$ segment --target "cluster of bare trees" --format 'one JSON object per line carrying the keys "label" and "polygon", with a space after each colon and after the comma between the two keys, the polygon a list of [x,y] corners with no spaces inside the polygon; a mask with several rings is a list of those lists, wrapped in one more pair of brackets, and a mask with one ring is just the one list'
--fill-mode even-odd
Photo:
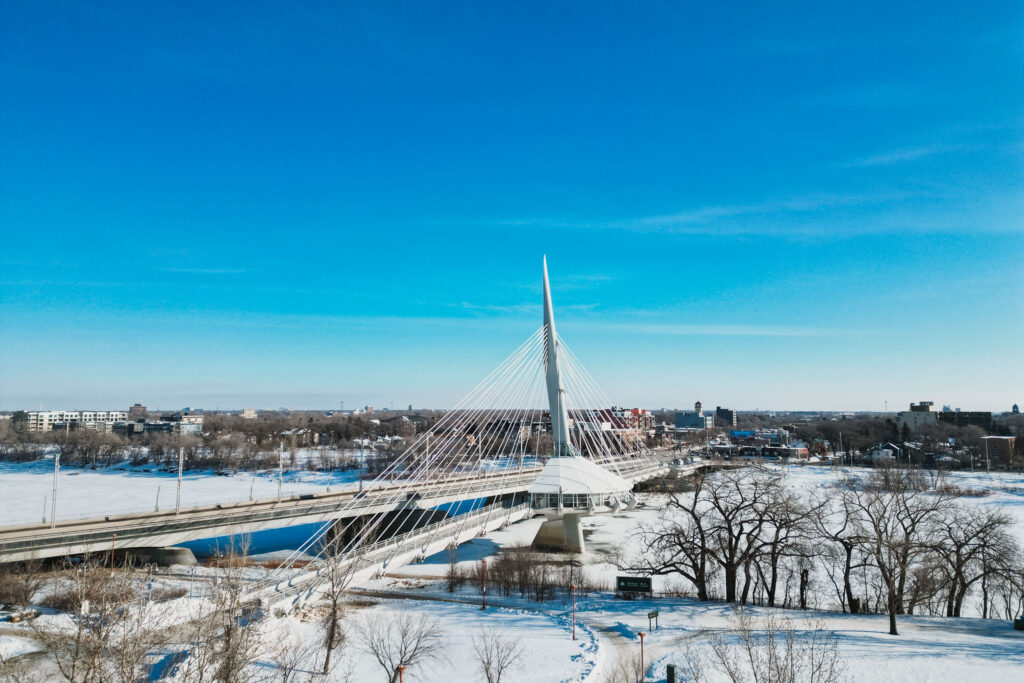
{"label": "cluster of bare trees", "polygon": [[[847,680],[846,664],[839,652],[836,636],[821,622],[803,624],[801,629],[793,621],[770,615],[756,620],[742,609],[730,618],[726,629],[705,629],[680,636],[676,642],[681,658],[676,665],[679,679],[693,683],[727,680],[733,683],[841,683]],[[603,683],[643,683],[646,679],[645,664],[638,653],[631,656],[620,657],[605,677]]]}
{"label": "cluster of bare trees", "polygon": [[449,592],[454,592],[467,582],[479,589],[486,583],[488,593],[507,597],[514,594],[524,599],[539,602],[552,600],[561,597],[564,603],[568,600],[573,585],[578,596],[608,588],[604,584],[593,579],[578,561],[554,559],[527,546],[519,545],[502,549],[488,564],[485,570],[481,564],[465,571],[456,564],[457,556],[453,548],[449,550],[449,566],[446,573],[446,586]]}
{"label": "cluster of bare trees", "polygon": [[[184,594],[182,590],[153,591],[145,573],[88,561],[68,569],[41,573],[38,568],[6,568],[0,579],[0,587],[7,587],[1,599],[8,605],[29,606],[35,594],[37,603],[61,611],[30,620],[31,636],[41,647],[41,653],[30,658],[0,659],[0,679],[21,683],[62,680],[72,683],[131,683],[171,674],[189,683],[263,683],[311,680],[328,642],[308,644],[281,641],[256,607],[246,602],[245,561],[231,561],[207,578],[196,599],[168,603]],[[335,633],[331,638],[328,653],[344,640]],[[38,595],[44,582],[48,585],[42,597]]]}
{"label": "cluster of bare trees", "polygon": [[729,633],[704,631],[697,638],[707,641],[709,653],[689,647],[684,649],[683,673],[687,675],[687,680],[699,683],[712,677],[723,676],[732,683],[839,683],[847,679],[845,663],[839,653],[835,635],[825,629],[823,623],[810,623],[800,630],[790,621],[771,616],[755,621],[748,614],[741,612],[732,618]]}
{"label": "cluster of bare trees", "polygon": [[653,575],[678,574],[690,584],[697,599],[805,608],[816,607],[820,591],[812,590],[823,574],[835,589],[838,605],[845,611],[889,613],[891,633],[896,634],[896,615],[919,613],[958,615],[975,587],[980,589],[980,614],[988,617],[998,610],[1009,619],[1024,590],[1024,559],[1008,530],[1011,520],[994,510],[961,504],[954,490],[913,470],[883,469],[864,479],[851,478],[822,497],[804,497],[787,487],[781,474],[749,470],[716,473],[699,479],[692,495],[674,495],[668,500],[669,518],[638,531],[643,548],[638,557],[622,564],[624,568]]}

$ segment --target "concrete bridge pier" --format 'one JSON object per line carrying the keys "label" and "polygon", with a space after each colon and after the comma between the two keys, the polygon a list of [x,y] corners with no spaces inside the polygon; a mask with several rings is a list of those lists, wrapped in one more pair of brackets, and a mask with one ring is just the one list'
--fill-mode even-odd
{"label": "concrete bridge pier", "polygon": [[532,545],[535,549],[561,551],[581,554],[585,552],[585,544],[580,514],[565,514],[560,517],[546,521],[542,524],[536,535]]}

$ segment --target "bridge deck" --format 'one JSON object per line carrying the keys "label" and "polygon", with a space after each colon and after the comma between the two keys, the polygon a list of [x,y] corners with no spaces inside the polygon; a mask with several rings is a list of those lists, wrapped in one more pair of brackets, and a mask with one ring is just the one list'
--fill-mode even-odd
{"label": "bridge deck", "polygon": [[[0,527],[0,563],[105,551],[113,544],[118,548],[165,547],[193,540],[362,516],[397,510],[409,505],[424,508],[476,498],[488,498],[527,491],[541,467],[529,467],[515,472],[458,475],[439,482],[426,482],[413,488],[418,497],[412,502],[406,498],[411,483],[400,481],[359,491],[353,490],[266,500],[248,501],[183,509],[179,512],[149,512],[85,519],[58,521],[54,527],[47,524]],[[653,476],[664,467],[645,462],[618,463],[621,474],[633,482]]]}

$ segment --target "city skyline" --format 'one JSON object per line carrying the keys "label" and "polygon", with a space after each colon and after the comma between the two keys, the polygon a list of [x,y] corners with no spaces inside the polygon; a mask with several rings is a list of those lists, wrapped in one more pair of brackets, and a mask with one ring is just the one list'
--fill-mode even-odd
{"label": "city skyline", "polygon": [[1024,368],[1017,361],[1024,339],[1024,162],[1024,17],[1016,3],[862,4],[855,7],[642,8],[590,4],[342,8],[323,3],[288,12],[270,5],[249,15],[229,6],[96,3],[3,8],[0,188],[0,410],[123,408],[137,401],[159,407],[332,409],[339,405],[449,408],[541,324],[540,258],[547,253],[560,332],[615,403],[653,408],[721,405],[742,410],[902,410],[919,400],[999,413],[1023,402]]}

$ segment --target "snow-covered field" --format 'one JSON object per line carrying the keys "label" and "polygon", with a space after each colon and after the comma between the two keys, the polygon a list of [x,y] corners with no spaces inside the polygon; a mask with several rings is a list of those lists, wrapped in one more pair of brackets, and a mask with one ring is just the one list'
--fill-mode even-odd
{"label": "snow-covered field", "polygon": [[[62,467],[58,476],[57,519],[68,519],[155,510],[173,510],[176,498],[177,473],[163,472],[152,466],[124,466],[96,469]],[[37,523],[50,518],[53,482],[53,462],[48,460],[29,463],[0,463],[0,526]],[[277,495],[278,478],[277,470],[219,476],[210,471],[190,472],[182,477],[182,507],[242,501],[273,498]],[[358,473],[352,470],[329,473],[294,470],[284,472],[282,491],[283,496],[325,492],[329,483],[332,491],[356,487]]]}
{"label": "snow-covered field", "polygon": [[[1007,620],[916,616],[899,618],[901,636],[889,636],[886,615],[853,615],[823,611],[801,611],[751,607],[746,610],[757,619],[769,614],[790,621],[798,631],[820,621],[834,634],[849,678],[855,681],[965,681],[982,674],[1016,679],[1024,669],[1024,632],[1015,631]],[[667,663],[683,664],[686,646],[708,659],[711,655],[703,630],[727,632],[735,627],[733,607],[723,603],[702,603],[686,598],[660,598],[650,601],[621,601],[604,592],[577,601],[577,619],[596,634],[603,653],[588,680],[602,681],[619,659],[639,653],[639,631],[650,632],[645,643],[648,681],[665,681]],[[642,496],[643,505],[633,510],[584,519],[588,550],[583,562],[588,579],[610,586],[620,572],[613,563],[616,553],[628,557],[636,548],[632,534],[639,524],[657,522],[663,515],[663,496]],[[1024,474],[954,473],[950,480],[964,488],[990,490],[987,496],[963,498],[965,505],[996,506],[1013,517],[1015,534],[1024,544]],[[444,599],[448,595],[441,580],[449,558],[442,552],[420,564],[407,566],[367,587],[379,591],[393,591],[409,597]],[[527,520],[459,547],[459,566],[470,568],[499,549],[531,542],[541,520]],[[776,467],[785,471],[789,487],[826,496],[841,475],[866,473],[862,470],[838,470],[828,467]],[[542,604],[491,595],[489,602],[519,609],[553,610],[565,616],[569,611],[562,598]],[[676,577],[654,577],[655,592],[684,584]],[[650,631],[647,613],[658,609],[661,629]],[[467,586],[456,597],[479,600],[475,589]],[[705,680],[713,682],[728,680],[708,668]],[[522,631],[512,619],[505,628],[517,636]],[[830,594],[818,600],[823,606],[835,601]],[[561,679],[513,677],[514,681]]]}
{"label": "snow-covered field", "polygon": [[[577,600],[577,641],[571,641],[571,607],[564,594],[543,604],[488,593],[489,610],[479,610],[480,592],[469,584],[453,595],[445,590],[443,578],[449,564],[446,551],[360,586],[359,602],[346,619],[351,636],[329,681],[385,679],[372,657],[360,648],[353,627],[367,620],[386,620],[399,612],[424,614],[436,620],[448,643],[442,660],[406,671],[407,680],[465,683],[482,681],[471,641],[485,629],[521,642],[525,654],[504,681],[511,683],[530,681],[605,681],[617,664],[639,654],[639,631],[649,632],[645,642],[646,682],[665,681],[667,664],[683,665],[687,650],[708,659],[711,655],[706,632],[718,632],[726,639],[735,639],[735,609],[725,603],[702,603],[692,599],[663,597],[642,601],[621,601],[603,589]],[[799,631],[819,622],[834,635],[849,681],[957,681],[988,677],[1015,681],[1024,669],[1024,632],[1014,631],[1009,621],[994,619],[900,616],[900,636],[889,636],[886,615],[855,615],[813,610],[803,611],[748,607],[755,620],[770,614],[789,621]],[[662,519],[664,496],[643,495],[637,509],[585,518],[584,528],[588,550],[583,559],[588,581],[610,587],[619,571],[613,559],[637,551],[633,535],[638,525]],[[995,506],[1013,516],[1015,533],[1024,543],[1024,474],[954,473],[950,480],[964,488],[989,490],[989,495],[963,498],[966,505]],[[459,546],[457,560],[468,571],[503,548],[530,543],[542,520],[533,518]],[[826,467],[777,467],[785,470],[787,484],[799,491],[827,496],[839,476],[864,470],[841,471]],[[315,625],[299,616],[266,619],[274,643],[315,643],[319,637]],[[0,648],[27,648],[25,639],[8,640],[20,632],[8,630],[0,639]],[[140,475],[123,473],[93,474],[124,485]],[[202,583],[219,570],[199,568],[194,595],[202,596]],[[655,577],[655,592],[684,584],[678,579]],[[820,586],[819,606],[826,608],[835,602],[830,590]],[[207,477],[220,496],[232,477]],[[189,585],[183,574],[161,578],[163,584]],[[660,629],[650,631],[647,613],[658,609]],[[708,668],[704,680],[714,683],[727,680]],[[276,493],[276,480],[266,476],[266,487]],[[315,668],[320,653],[310,655],[309,669]],[[255,568],[247,571],[254,580],[265,570]],[[248,497],[248,481],[242,478],[243,497]],[[295,482],[318,489],[322,482]],[[196,476],[197,491],[205,478]]]}

